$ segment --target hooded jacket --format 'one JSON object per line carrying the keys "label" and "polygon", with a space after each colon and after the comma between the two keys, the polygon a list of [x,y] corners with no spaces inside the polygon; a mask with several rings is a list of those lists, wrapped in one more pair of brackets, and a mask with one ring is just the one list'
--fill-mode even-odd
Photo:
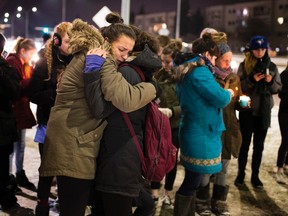
{"label": "hooded jacket", "polygon": [[211,174],[219,172],[222,168],[221,159],[221,150],[222,146],[221,139],[221,135],[225,128],[224,122],[223,122],[222,109],[230,103],[230,93],[222,88],[220,86],[215,80],[211,72],[200,57],[195,57],[190,60],[190,63],[178,66],[179,68],[185,75],[182,80],[178,83],[176,91],[182,111],[179,129],[180,143],[181,155],[180,153],[181,162],[185,168],[194,172],[205,174]]}
{"label": "hooded jacket", "polygon": [[[140,190],[142,178],[141,171],[141,163],[138,152],[130,131],[124,120],[120,110],[115,108],[113,112],[106,118],[108,123],[107,127],[105,128],[103,137],[101,143],[96,176],[96,189],[104,192],[120,194],[126,196],[138,197]],[[155,71],[161,67],[161,61],[157,55],[153,53],[146,46],[144,50],[129,59],[127,61],[132,60],[118,69],[123,75],[123,77],[133,85],[141,82],[141,78],[131,65],[137,65],[143,73],[147,75],[152,71]],[[128,113],[128,115],[140,144],[142,147],[143,143],[143,129],[145,126],[146,106]]]}
{"label": "hooded jacket", "polygon": [[[85,65],[85,59],[87,51],[92,48],[101,47],[102,49],[109,50],[110,46],[96,29],[79,19],[75,19],[72,24],[72,28],[68,33],[70,40],[70,47],[74,56],[72,60],[65,70],[61,80],[58,85],[57,94],[54,106],[51,110],[50,117],[48,122],[43,157],[40,168],[40,176],[65,176],[82,179],[94,179],[96,168],[96,161],[98,154],[100,143],[104,128],[107,124],[106,120],[97,119],[92,116],[86,101],[84,90],[83,73]],[[108,99],[116,106],[120,104],[121,109],[128,111],[135,110],[149,102],[153,96],[155,97],[156,91],[153,85],[147,83],[147,89],[140,85],[135,87],[128,85],[126,80],[122,76],[116,69],[116,62],[113,57],[109,57],[102,67],[105,79],[101,79],[102,85],[106,86],[106,91],[109,95]],[[147,97],[140,97],[140,95],[147,95]]]}

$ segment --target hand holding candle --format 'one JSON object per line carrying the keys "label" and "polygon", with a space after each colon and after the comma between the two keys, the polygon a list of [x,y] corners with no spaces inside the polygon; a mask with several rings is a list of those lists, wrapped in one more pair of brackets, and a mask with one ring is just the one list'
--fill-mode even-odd
{"label": "hand holding candle", "polygon": [[240,101],[240,106],[244,108],[249,106],[250,97],[245,95],[241,95],[243,96],[240,96],[240,100],[239,103]]}

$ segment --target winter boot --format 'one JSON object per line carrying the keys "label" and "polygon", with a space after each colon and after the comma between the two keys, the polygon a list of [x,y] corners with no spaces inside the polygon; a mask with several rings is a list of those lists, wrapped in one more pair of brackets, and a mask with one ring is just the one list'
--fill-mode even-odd
{"label": "winter boot", "polygon": [[18,194],[22,192],[22,191],[18,186],[16,182],[16,180],[15,176],[11,174],[10,176],[9,174],[9,184],[12,185],[13,188],[15,192],[15,194]]}
{"label": "winter boot", "polygon": [[234,182],[235,186],[240,187],[244,185],[245,173],[246,172],[238,172],[238,174]]}
{"label": "winter boot", "polygon": [[261,180],[259,178],[258,173],[256,174],[255,175],[252,171],[251,179],[251,183],[253,187],[259,189],[263,189],[263,184]]}
{"label": "winter boot", "polygon": [[201,216],[209,216],[211,215],[210,198],[209,186],[210,184],[206,185],[208,186],[203,187],[199,187],[196,194],[196,212]]}
{"label": "winter boot", "polygon": [[5,185],[0,185],[0,203],[2,210],[7,211],[5,210],[10,210],[10,209],[19,207],[20,206],[17,202],[17,199],[15,195],[14,189],[12,185],[8,185],[4,186]]}
{"label": "winter boot", "polygon": [[195,216],[195,202],[196,194],[194,193],[190,196],[185,196],[178,193],[176,193],[174,205],[174,216]]}
{"label": "winter boot", "polygon": [[16,181],[19,186],[26,188],[32,191],[36,191],[36,188],[34,184],[29,181],[26,175],[24,170],[17,172],[16,175]]}
{"label": "winter boot", "polygon": [[223,186],[214,184],[213,193],[211,201],[211,208],[213,213],[217,216],[230,216],[230,214],[227,202],[226,203],[227,195],[229,190],[229,186]]}

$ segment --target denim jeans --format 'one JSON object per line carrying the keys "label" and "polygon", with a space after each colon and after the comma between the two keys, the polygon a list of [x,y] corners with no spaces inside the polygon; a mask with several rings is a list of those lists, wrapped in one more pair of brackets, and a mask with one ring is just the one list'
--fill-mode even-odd
{"label": "denim jeans", "polygon": [[16,172],[22,171],[23,170],[24,154],[26,144],[25,139],[26,133],[26,129],[21,129],[23,130],[18,130],[18,140],[14,142],[14,150],[12,154],[10,156],[10,169],[9,171],[11,175],[12,173],[13,161],[13,157],[15,154],[15,158]]}

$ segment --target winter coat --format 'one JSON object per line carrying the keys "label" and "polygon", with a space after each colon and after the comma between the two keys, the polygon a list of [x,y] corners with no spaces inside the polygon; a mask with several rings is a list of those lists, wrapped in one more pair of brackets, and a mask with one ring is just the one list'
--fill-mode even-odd
{"label": "winter coat", "polygon": [[[85,65],[85,58],[88,50],[97,47],[108,49],[109,45],[100,34],[99,32],[88,24],[78,19],[72,22],[73,26],[70,33],[70,47],[74,56],[72,60],[65,70],[58,87],[55,103],[51,110],[47,128],[43,157],[40,168],[40,176],[65,176],[82,179],[94,179],[96,170],[96,161],[104,128],[108,123],[104,120],[95,118],[91,115],[84,92],[83,73]],[[102,68],[105,72],[105,79],[101,79],[103,86],[110,86],[111,95],[110,99],[113,104],[121,104],[123,110],[129,110],[138,109],[140,105],[144,106],[148,98],[140,98],[139,95],[147,95],[149,93],[155,96],[155,89],[152,84],[148,92],[146,88],[128,86],[126,81],[121,74],[116,72],[116,61],[112,58],[107,58]]]}
{"label": "winter coat", "polygon": [[171,118],[169,119],[170,121],[171,128],[178,128],[180,120],[181,110],[178,99],[176,93],[176,83],[163,68],[162,70],[157,73],[157,77],[155,77],[156,81],[159,86],[161,90],[160,101],[160,107],[165,108],[169,108],[171,109],[173,114]]}
{"label": "winter coat", "polygon": [[[96,175],[96,182],[95,186],[97,190],[109,193],[121,194],[125,196],[138,197],[140,191],[142,179],[141,168],[141,163],[136,146],[133,140],[129,129],[124,120],[120,110],[113,106],[115,108],[106,109],[98,115],[105,116],[108,123],[104,131],[103,137],[101,141]],[[123,75],[124,78],[132,85],[142,82],[141,78],[132,66],[131,68],[129,64],[138,66],[143,72],[145,74],[147,68],[155,70],[159,69],[161,66],[161,61],[156,54],[151,54],[145,50],[145,52],[142,52],[134,59],[126,65],[118,69]],[[146,110],[146,106],[128,113],[128,115],[141,146],[143,145],[143,131],[145,120]],[[87,97],[89,98],[93,97],[91,89],[91,85],[87,81],[86,86]],[[108,103],[99,99],[95,101],[96,107],[102,107],[101,103]],[[85,77],[90,75],[85,73]]]}
{"label": "winter coat", "polygon": [[[262,120],[261,124],[263,129],[267,129],[270,125],[271,121],[271,111],[274,104],[272,95],[277,93],[281,90],[282,86],[280,76],[276,65],[272,62],[270,62],[270,58],[268,56],[261,59],[259,59],[254,69],[249,73],[246,72],[244,66],[244,61],[240,63],[237,73],[240,78],[242,90],[244,94],[250,97],[251,101],[251,109],[247,109],[247,111],[252,111],[252,116],[261,116]],[[255,73],[261,72],[266,73],[266,67],[269,71],[269,73],[272,77],[272,82],[268,83],[263,79],[258,82],[255,81],[253,77]]]}
{"label": "winter coat", "polygon": [[17,125],[17,129],[21,129],[32,128],[35,124],[36,126],[36,121],[30,107],[30,102],[27,94],[27,90],[30,78],[30,74],[25,73],[25,67],[21,62],[19,57],[17,54],[11,53],[13,54],[9,54],[9,55],[6,59],[9,64],[17,69],[17,71],[21,78],[21,97],[15,101],[13,103],[13,112],[16,119]]}
{"label": "winter coat", "polygon": [[71,60],[73,55],[65,56],[59,54],[58,48],[53,47],[52,52],[53,63],[50,78],[48,76],[48,71],[47,60],[45,55],[37,61],[30,80],[28,89],[29,93],[29,98],[31,102],[37,104],[37,110],[36,114],[37,118],[37,123],[47,125],[50,113],[51,108],[54,104],[55,99],[56,95],[56,90],[57,80],[60,70],[64,70]]}
{"label": "winter coat", "polygon": [[180,147],[180,156],[181,162],[185,168],[194,172],[205,174],[211,174],[216,173],[222,170],[221,157],[222,144],[221,141],[221,135],[225,128],[222,113],[222,109],[230,103],[230,95],[229,91],[225,90],[217,83],[208,67],[206,66],[201,58],[195,57],[186,65],[178,67],[187,72],[182,80],[177,84],[177,93],[182,111],[179,131]]}
{"label": "winter coat", "polygon": [[222,156],[221,154],[222,159],[226,159],[230,160],[232,155],[233,157],[238,158],[242,141],[242,137],[240,129],[240,125],[236,115],[236,110],[240,110],[241,108],[239,104],[239,99],[242,94],[242,91],[239,77],[235,73],[230,73],[225,80],[219,79],[221,78],[216,78],[217,82],[225,89],[229,88],[234,91],[234,95],[231,99],[231,102],[227,106],[223,108],[223,118],[226,129],[222,134],[221,138],[222,140]]}
{"label": "winter coat", "polygon": [[16,69],[8,64],[8,63],[4,58],[0,56],[0,146],[4,146],[8,145],[13,146],[13,142],[17,140],[17,131],[16,120],[13,114],[12,106],[12,102],[20,97],[20,84],[21,78],[18,73]]}
{"label": "winter coat", "polygon": [[280,102],[279,107],[279,112],[283,112],[287,113],[288,111],[288,69],[285,69],[280,75],[281,81],[283,86],[282,87],[281,91],[279,93]]}

